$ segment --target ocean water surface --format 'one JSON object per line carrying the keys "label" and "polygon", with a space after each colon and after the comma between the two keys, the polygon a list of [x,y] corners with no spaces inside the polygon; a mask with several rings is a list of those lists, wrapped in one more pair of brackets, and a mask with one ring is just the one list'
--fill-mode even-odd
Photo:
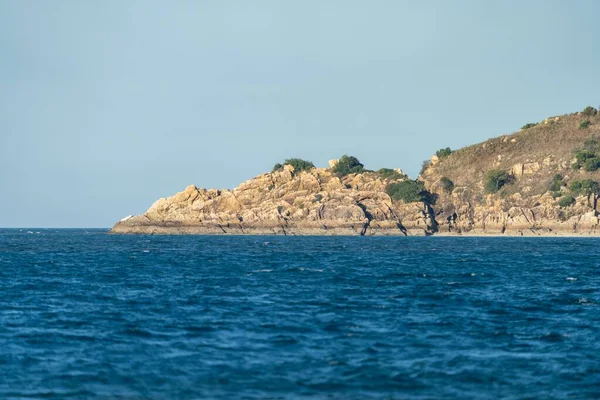
{"label": "ocean water surface", "polygon": [[42,398],[59,399],[294,399],[298,398],[349,399],[600,399],[600,238],[286,237],[118,236],[99,230],[16,230],[0,230],[0,399]]}

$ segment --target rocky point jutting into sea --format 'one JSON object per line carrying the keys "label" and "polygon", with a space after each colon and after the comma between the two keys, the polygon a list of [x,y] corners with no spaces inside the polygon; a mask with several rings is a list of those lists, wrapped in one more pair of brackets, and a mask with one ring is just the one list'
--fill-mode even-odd
{"label": "rocky point jutting into sea", "polygon": [[549,118],[537,124],[527,124],[518,132],[454,151],[442,148],[424,166],[417,180],[412,180],[398,169],[366,170],[355,158],[346,156],[329,162],[329,168],[314,168],[311,163],[293,159],[276,166],[272,172],[260,175],[241,184],[233,190],[199,189],[193,185],[171,197],[158,199],[143,215],[124,218],[111,229],[113,233],[190,234],[360,235],[599,235],[598,200],[600,188],[600,118],[595,108],[589,107],[582,112]]}

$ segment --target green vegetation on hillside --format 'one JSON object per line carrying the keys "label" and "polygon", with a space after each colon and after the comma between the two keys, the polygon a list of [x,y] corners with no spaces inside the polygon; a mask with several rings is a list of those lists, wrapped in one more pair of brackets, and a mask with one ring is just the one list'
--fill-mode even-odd
{"label": "green vegetation on hillside", "polygon": [[585,179],[583,180],[572,181],[569,186],[570,191],[574,195],[579,195],[586,196],[587,198],[588,205],[591,206],[590,199],[592,196],[594,199],[594,207],[597,199],[600,194],[600,184],[592,179]]}
{"label": "green vegetation on hillside", "polygon": [[550,183],[549,187],[549,191],[554,192],[560,192],[561,189],[564,184],[563,176],[559,174],[555,174]]}
{"label": "green vegetation on hillside", "polygon": [[537,123],[528,123],[521,127],[522,130],[526,130],[536,126],[539,124]]}
{"label": "green vegetation on hillside", "polygon": [[291,165],[294,169],[294,174],[295,174],[315,168],[314,164],[310,161],[305,160],[298,158],[292,158],[286,159],[283,163],[283,165],[278,163],[273,166],[272,173],[280,170],[286,165]]}
{"label": "green vegetation on hillside", "polygon": [[591,123],[589,119],[585,119],[587,120],[582,121],[579,126],[580,129],[585,129],[589,127]]}
{"label": "green vegetation on hillside", "polygon": [[582,195],[589,196],[594,194],[598,194],[600,191],[600,184],[597,182],[590,179],[585,179],[583,180],[572,181],[569,186],[571,192],[577,195]]}
{"label": "green vegetation on hillside", "polygon": [[331,169],[333,173],[340,177],[345,176],[352,173],[360,173],[364,171],[364,166],[356,157],[345,155],[343,155],[339,160],[337,164]]}
{"label": "green vegetation on hillside", "polygon": [[376,171],[376,172],[381,178],[386,179],[393,180],[406,178],[404,177],[406,176],[399,173],[393,169],[387,168],[382,168]]}
{"label": "green vegetation on hillside", "polygon": [[454,183],[448,178],[444,176],[444,177],[441,178],[440,181],[442,188],[445,192],[449,194],[450,192],[451,194],[454,189]]}
{"label": "green vegetation on hillside", "polygon": [[558,203],[559,206],[564,208],[572,205],[575,204],[576,200],[572,195],[566,195],[559,200]]}
{"label": "green vegetation on hillside", "polygon": [[562,187],[566,184],[565,183],[562,175],[558,174],[555,174],[549,184],[548,189],[549,190],[552,197],[556,199],[557,198],[561,196]]}
{"label": "green vegetation on hillside", "polygon": [[503,170],[490,170],[486,175],[484,187],[486,193],[497,193],[502,187],[511,182],[512,179],[509,173]]}
{"label": "green vegetation on hillside", "polygon": [[425,189],[423,182],[417,181],[408,180],[396,183],[391,183],[386,186],[386,193],[395,201],[402,201],[406,203],[420,202],[433,203],[434,201],[434,196]]}
{"label": "green vegetation on hillside", "polygon": [[583,168],[586,171],[590,172],[598,170],[600,167],[600,141],[596,137],[592,137],[584,142],[583,147],[576,151],[575,154],[576,161],[573,165],[573,169],[578,170]]}
{"label": "green vegetation on hillside", "polygon": [[593,107],[591,106],[587,106],[582,112],[583,115],[586,116],[594,116],[596,115],[598,111]]}
{"label": "green vegetation on hillside", "polygon": [[283,167],[283,165],[279,163],[276,163],[273,167],[271,172],[275,172],[280,171]]}
{"label": "green vegetation on hillside", "polygon": [[447,157],[452,154],[452,150],[448,147],[440,149],[437,151],[436,152],[436,156],[440,159],[446,158]]}

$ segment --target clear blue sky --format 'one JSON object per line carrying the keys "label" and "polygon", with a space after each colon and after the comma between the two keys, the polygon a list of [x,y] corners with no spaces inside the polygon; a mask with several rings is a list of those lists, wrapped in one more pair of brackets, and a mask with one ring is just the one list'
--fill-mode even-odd
{"label": "clear blue sky", "polygon": [[423,161],[442,146],[457,148],[516,130],[526,123],[600,104],[600,2],[596,0],[445,1],[168,1],[73,1],[0,0],[0,227],[108,227],[125,215],[142,213],[158,198],[171,195],[192,183],[202,187],[228,188],[270,169],[274,163],[290,157],[303,157],[322,167],[345,152],[356,156],[369,168],[399,167],[415,177]]}

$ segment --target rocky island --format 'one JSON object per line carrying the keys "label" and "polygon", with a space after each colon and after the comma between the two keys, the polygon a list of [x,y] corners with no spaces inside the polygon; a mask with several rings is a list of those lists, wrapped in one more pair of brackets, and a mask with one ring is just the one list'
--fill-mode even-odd
{"label": "rocky island", "polygon": [[193,185],[171,197],[158,199],[143,215],[124,218],[112,228],[111,233],[178,234],[343,235],[595,235],[599,234],[598,199],[600,191],[600,117],[596,108],[588,107],[581,112],[549,118],[539,123],[528,123],[517,133],[502,136],[458,150],[441,149],[425,163],[418,178],[413,181],[399,169],[368,170],[354,157],[346,156],[330,161],[328,168],[317,168],[310,162],[298,159],[290,159],[276,165],[272,171],[248,180],[232,190],[200,189]]}

